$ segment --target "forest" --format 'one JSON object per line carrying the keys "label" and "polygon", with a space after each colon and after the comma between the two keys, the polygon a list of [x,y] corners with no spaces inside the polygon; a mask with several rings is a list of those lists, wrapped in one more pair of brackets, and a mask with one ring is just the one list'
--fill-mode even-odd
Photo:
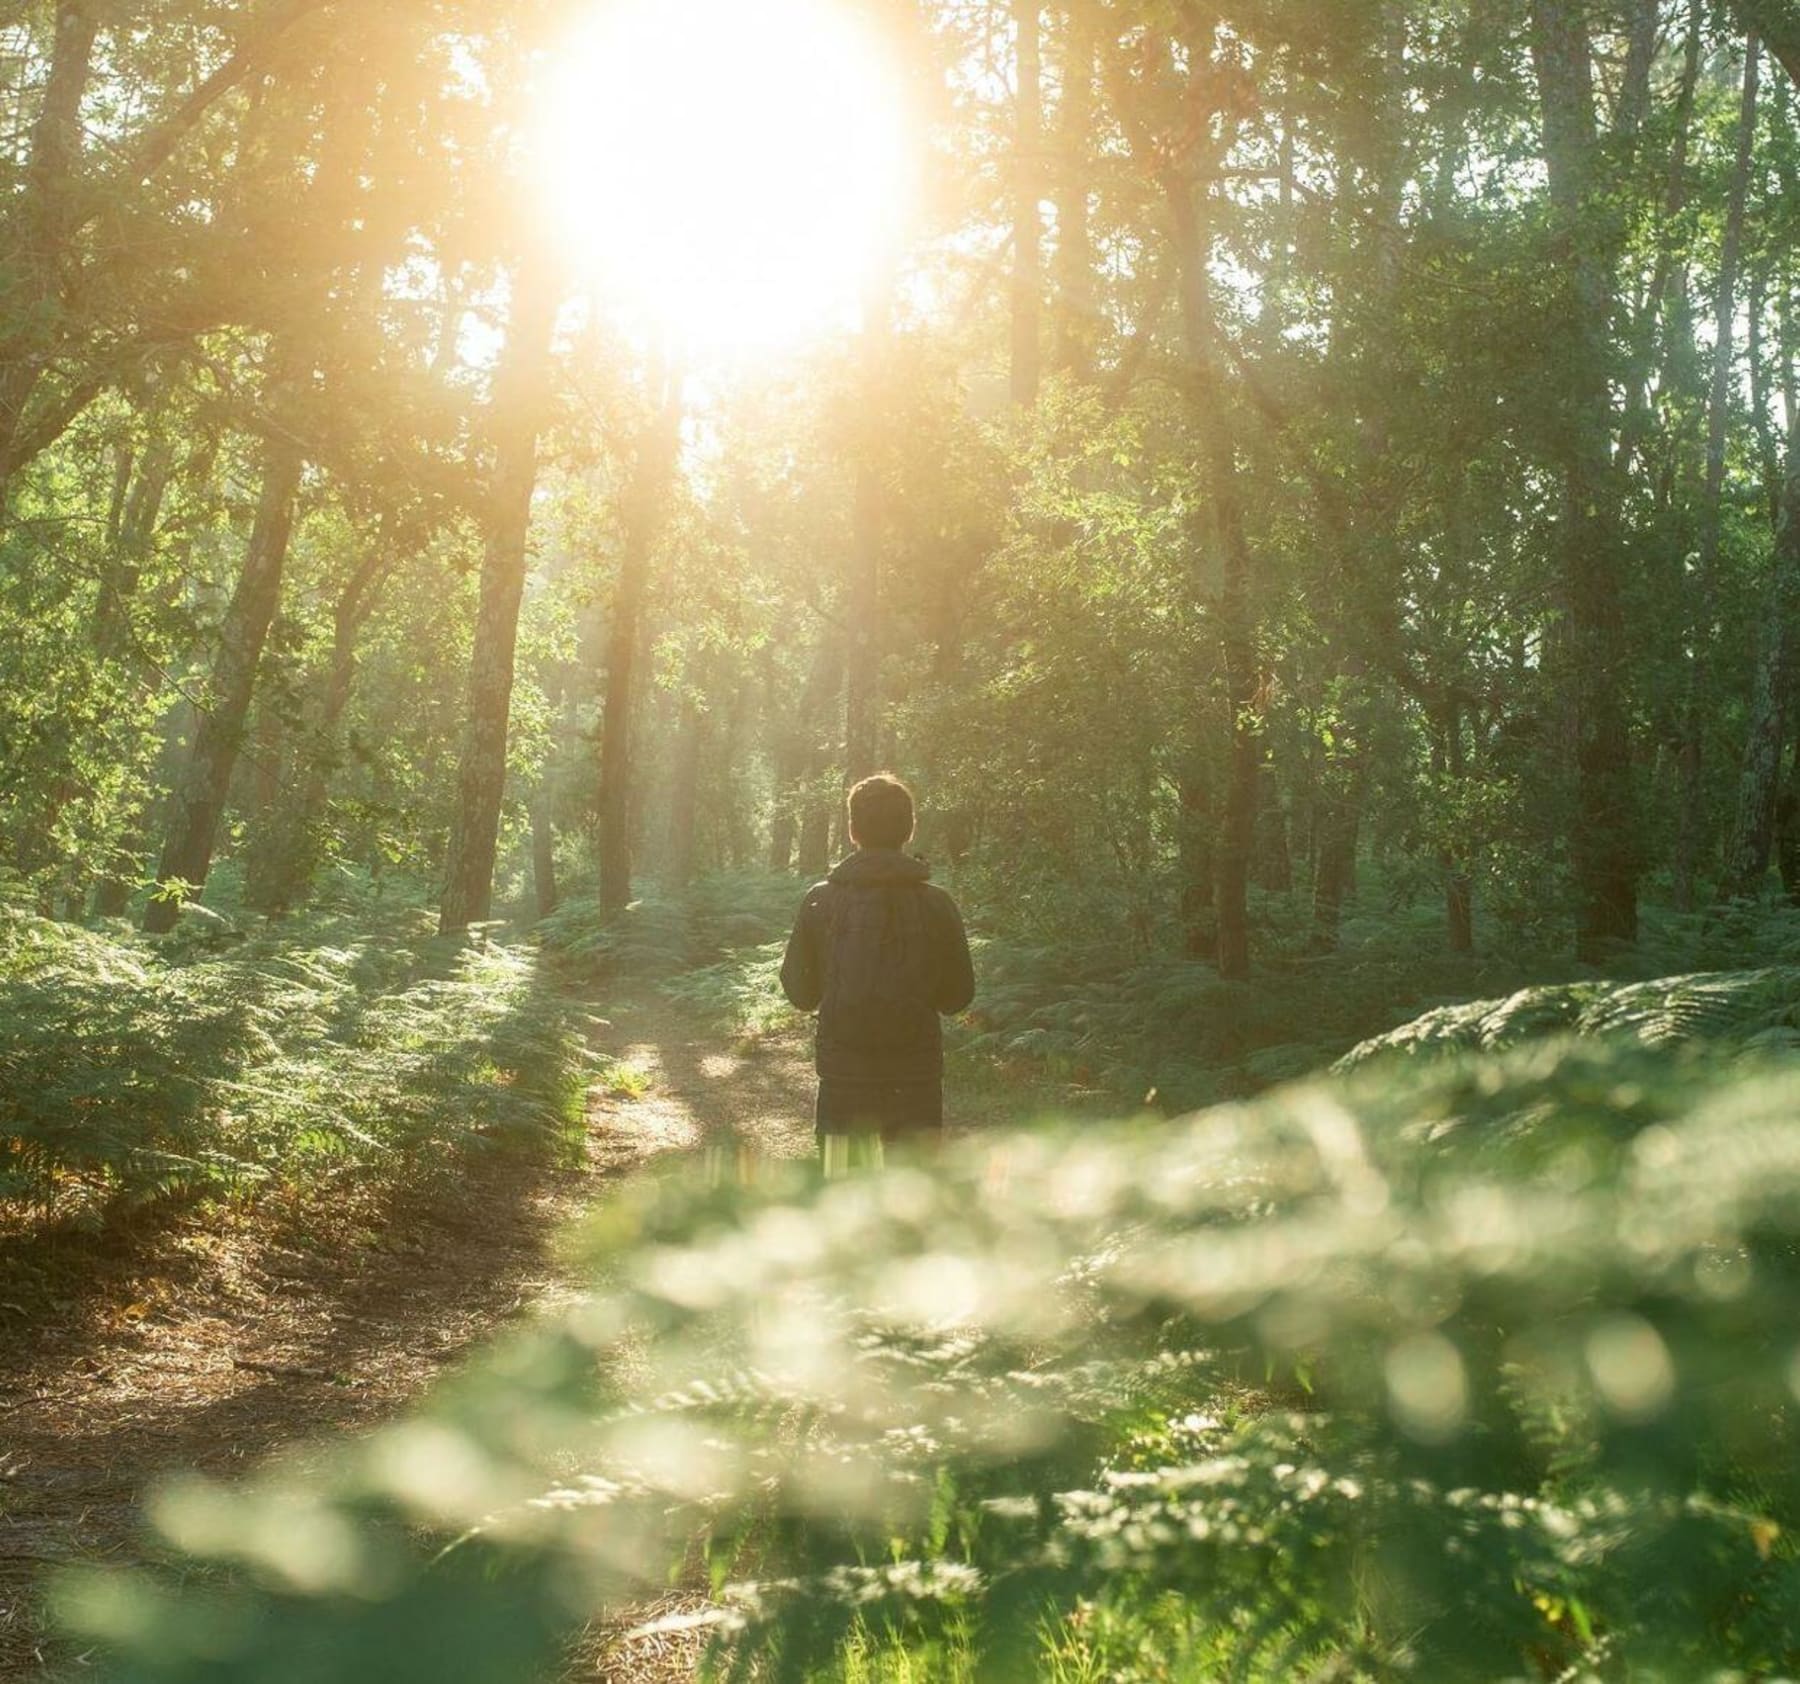
{"label": "forest", "polygon": [[[1778,1681],[1800,1668],[1800,2],[1766,0],[0,0],[0,1677],[129,1681],[764,1680],[850,1684]],[[967,918],[978,993],[948,1030],[946,1143],[844,1179],[816,1162],[810,1033],[776,978],[801,897],[849,851],[845,791],[885,769],[918,792],[917,849]]]}

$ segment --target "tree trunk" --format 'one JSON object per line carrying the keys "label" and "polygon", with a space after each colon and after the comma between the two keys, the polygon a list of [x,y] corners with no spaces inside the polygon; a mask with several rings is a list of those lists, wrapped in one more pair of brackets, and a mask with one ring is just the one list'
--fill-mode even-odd
{"label": "tree trunk", "polygon": [[1341,789],[1322,788],[1318,825],[1313,901],[1313,931],[1308,950],[1320,956],[1338,951],[1343,907],[1354,891],[1356,861],[1367,767],[1360,755],[1348,770],[1347,780]]}
{"label": "tree trunk", "polygon": [[1800,86],[1800,17],[1790,0],[1734,0],[1733,9],[1740,28],[1747,34],[1758,34],[1768,42],[1772,53],[1794,83]]}
{"label": "tree trunk", "polygon": [[1041,192],[1042,100],[1041,11],[1035,0],[1013,0],[1016,41],[1016,108],[1015,113],[1013,207],[1014,237],[1011,322],[1011,398],[1025,408],[1036,404],[1041,380],[1042,250]]}
{"label": "tree trunk", "polygon": [[683,697],[672,775],[667,849],[668,865],[665,881],[670,888],[686,889],[694,878],[697,849],[698,798],[706,716],[693,694]]}
{"label": "tree trunk", "polygon": [[154,541],[174,464],[173,442],[160,434],[154,438],[130,478],[129,493],[122,498],[115,540],[111,548],[96,611],[94,638],[96,653],[103,659],[115,658],[128,638],[130,608],[140,585],[144,563]]}
{"label": "tree trunk", "polygon": [[769,872],[786,875],[793,867],[793,854],[797,829],[794,810],[789,801],[778,799],[772,815],[770,841],[767,863]]}
{"label": "tree trunk", "polygon": [[635,671],[651,568],[664,514],[668,482],[676,466],[680,441],[681,379],[673,370],[659,369],[653,379],[651,395],[656,407],[638,451],[632,481],[624,499],[619,572],[610,619],[607,673],[603,704],[600,770],[600,828],[599,894],[602,914],[610,917],[624,910],[632,899],[632,719],[635,696]]}
{"label": "tree trunk", "polygon": [[[1182,176],[1165,183],[1179,262],[1190,421],[1197,433],[1209,497],[1211,544],[1221,566],[1217,611],[1226,672],[1230,751],[1215,859],[1218,972],[1226,980],[1244,980],[1251,971],[1247,896],[1256,818],[1262,745],[1258,714],[1261,689],[1251,599],[1252,556],[1244,520],[1236,447],[1230,431],[1220,359],[1217,355],[1205,226],[1195,183]],[[1196,583],[1205,572],[1196,533],[1194,568]]]}
{"label": "tree trunk", "polygon": [[1747,43],[1735,157],[1722,236],[1714,314],[1715,334],[1709,397],[1705,480],[1701,506],[1690,650],[1687,667],[1681,743],[1681,798],[1674,878],[1677,907],[1692,908],[1705,826],[1703,771],[1708,658],[1715,644],[1716,581],[1735,352],[1737,281],[1756,123],[1760,50],[1755,35]]}
{"label": "tree trunk", "polygon": [[92,75],[101,8],[97,0],[59,0],[55,14],[53,46],[21,192],[5,227],[8,260],[3,273],[7,295],[6,326],[0,329],[0,510],[6,505],[10,477],[19,464],[18,446],[30,403],[60,335],[66,236],[70,230],[70,188],[82,158],[81,106]]}
{"label": "tree trunk", "polygon": [[809,686],[804,718],[809,743],[801,801],[801,819],[796,866],[799,873],[811,879],[821,878],[830,867],[833,822],[842,810],[842,800],[836,795],[839,741],[837,722],[845,716],[839,705],[847,684],[843,644],[835,634],[828,634],[821,642]]}
{"label": "tree trunk", "polygon": [[1090,213],[1091,155],[1096,122],[1097,42],[1085,0],[1073,0],[1067,9],[1064,33],[1063,74],[1058,119],[1055,273],[1055,353],[1059,367],[1081,380],[1092,378],[1097,347],[1098,310],[1095,301]]}
{"label": "tree trunk", "polygon": [[299,445],[283,437],[267,445],[261,497],[243,568],[220,631],[218,652],[187,760],[171,796],[169,823],[157,873],[158,884],[183,886],[169,897],[152,899],[143,926],[148,933],[165,933],[176,925],[181,900],[198,895],[208,876],[227,794],[242,745],[264,646],[278,607],[303,460]]}
{"label": "tree trunk", "polygon": [[1778,797],[1776,811],[1776,850],[1779,875],[1787,901],[1792,905],[1800,906],[1800,741],[1796,741],[1787,783]]}
{"label": "tree trunk", "polygon": [[392,570],[393,555],[384,541],[372,545],[347,582],[334,609],[332,651],[296,761],[296,775],[281,788],[250,852],[245,881],[245,902],[270,916],[285,914],[309,889],[321,857],[320,832],[340,754],[339,730],[355,685],[358,640],[377,606],[381,586]]}
{"label": "tree trunk", "polygon": [[1563,483],[1558,558],[1569,608],[1577,690],[1577,797],[1572,851],[1580,909],[1577,950],[1584,959],[1599,960],[1615,945],[1637,937],[1638,842],[1624,689],[1628,676],[1622,606],[1623,569],[1612,458],[1608,349],[1611,308],[1609,248],[1613,215],[1596,175],[1598,153],[1586,8],[1580,0],[1531,0],[1531,43],[1542,105],[1543,144],[1556,227],[1557,279],[1563,294],[1554,331],[1562,384],[1555,436]]}
{"label": "tree trunk", "polygon": [[1800,612],[1800,439],[1791,441],[1782,517],[1775,545],[1762,623],[1763,632],[1737,798],[1736,820],[1723,885],[1725,896],[1750,897],[1761,891],[1776,835],[1787,705],[1796,677],[1796,642]]}
{"label": "tree trunk", "polygon": [[885,512],[883,473],[888,378],[888,346],[892,306],[892,279],[884,273],[869,289],[863,331],[864,388],[866,395],[857,437],[852,538],[847,596],[848,646],[845,700],[845,772],[851,786],[876,772],[880,729],[880,669],[884,643],[880,618]]}
{"label": "tree trunk", "polygon": [[528,545],[531,504],[537,476],[537,446],[548,396],[550,352],[558,302],[551,274],[541,255],[524,260],[515,279],[516,294],[505,359],[496,381],[491,420],[494,453],[479,604],[468,684],[466,722],[440,914],[440,934],[454,934],[489,918],[507,766],[507,751],[518,622],[529,564]]}
{"label": "tree trunk", "polygon": [[830,851],[834,805],[815,797],[807,807],[801,829],[796,865],[800,875],[810,880],[822,879],[830,868]]}
{"label": "tree trunk", "polygon": [[[1633,348],[1626,380],[1625,416],[1620,430],[1619,473],[1629,475],[1634,458],[1654,433],[1651,377],[1657,363],[1657,343],[1672,279],[1677,268],[1676,235],[1690,191],[1689,155],[1697,88],[1702,67],[1705,0],[1690,0],[1680,82],[1672,120],[1674,130],[1658,227],[1656,251],[1649,288],[1632,330]],[[1685,298],[1685,283],[1677,291],[1677,297]]]}
{"label": "tree trunk", "polygon": [[537,917],[541,920],[549,917],[559,906],[559,898],[556,874],[556,838],[548,790],[540,787],[534,798],[531,809],[533,881]]}
{"label": "tree trunk", "polygon": [[[1443,878],[1448,946],[1453,953],[1468,954],[1474,950],[1472,885],[1466,861],[1454,846],[1446,845],[1440,852],[1440,866]],[[1460,790],[1466,771],[1462,710],[1459,702],[1453,697],[1444,704],[1439,734],[1441,766],[1452,789]]]}
{"label": "tree trunk", "polygon": [[1205,778],[1197,769],[1184,773],[1178,784],[1179,809],[1177,843],[1180,886],[1179,905],[1184,954],[1190,959],[1216,961],[1218,946],[1215,900],[1216,888],[1216,862],[1214,856],[1214,819]]}
{"label": "tree trunk", "polygon": [[1747,308],[1748,324],[1748,357],[1750,376],[1752,418],[1758,450],[1766,506],[1771,526],[1779,529],[1784,499],[1784,489],[1780,448],[1771,413],[1771,382],[1764,337],[1767,278],[1760,268],[1751,275]]}
{"label": "tree trunk", "polygon": [[1268,776],[1266,771],[1261,781],[1262,789],[1258,827],[1262,845],[1258,851],[1257,883],[1262,890],[1273,894],[1285,894],[1293,889],[1293,874],[1286,810],[1274,779]]}

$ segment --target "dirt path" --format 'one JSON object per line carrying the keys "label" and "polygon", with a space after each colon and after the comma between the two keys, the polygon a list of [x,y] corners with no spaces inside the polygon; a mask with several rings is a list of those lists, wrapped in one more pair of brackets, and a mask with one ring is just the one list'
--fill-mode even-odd
{"label": "dirt path", "polygon": [[394,1198],[338,1188],[241,1212],[193,1211],[110,1241],[63,1237],[0,1249],[0,1678],[42,1677],[60,1660],[45,1639],[36,1585],[47,1568],[79,1561],[130,1561],[139,1547],[137,1504],[145,1487],[178,1468],[228,1475],[325,1431],[364,1430],[391,1416],[498,1326],[569,1287],[556,1273],[551,1237],[613,1182],[663,1154],[742,1144],[776,1157],[811,1151],[809,1080],[803,1058],[791,1045],[730,1052],[693,1019],[661,1004],[619,1011],[603,1049],[644,1078],[592,1093],[585,1162],[563,1170],[504,1159],[470,1167],[456,1186]]}

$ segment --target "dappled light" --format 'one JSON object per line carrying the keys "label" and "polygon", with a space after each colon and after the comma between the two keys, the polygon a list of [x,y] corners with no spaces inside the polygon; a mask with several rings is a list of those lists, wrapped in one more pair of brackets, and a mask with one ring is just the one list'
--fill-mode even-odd
{"label": "dappled light", "polygon": [[19,0],[0,22],[0,1676],[184,1684],[1766,1684],[1800,1672],[1800,24],[1787,0]]}

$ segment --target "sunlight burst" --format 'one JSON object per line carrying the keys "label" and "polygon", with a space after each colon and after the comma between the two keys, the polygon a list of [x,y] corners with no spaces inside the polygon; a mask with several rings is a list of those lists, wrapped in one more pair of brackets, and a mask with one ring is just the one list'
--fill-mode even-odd
{"label": "sunlight burst", "polygon": [[770,350],[854,320],[863,279],[898,229],[907,193],[908,123],[898,84],[870,35],[835,0],[612,0],[569,44],[556,73],[545,144],[551,209],[568,247],[609,301],[668,333],[690,352],[728,354]]}

